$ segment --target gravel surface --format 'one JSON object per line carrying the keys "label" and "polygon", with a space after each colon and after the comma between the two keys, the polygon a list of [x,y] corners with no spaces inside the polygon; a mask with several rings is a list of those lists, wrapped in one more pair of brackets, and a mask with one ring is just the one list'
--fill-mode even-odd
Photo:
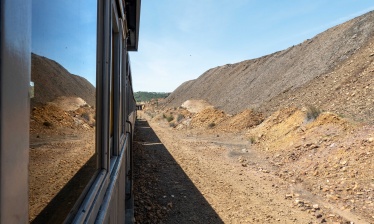
{"label": "gravel surface", "polygon": [[[165,111],[148,111],[137,114],[143,119],[138,125],[137,134],[141,139],[137,144],[138,148],[135,153],[142,156],[136,158],[138,171],[136,200],[138,200],[136,211],[138,223],[177,223],[182,220],[186,223],[216,223],[220,221],[226,223],[326,223],[342,224],[351,223],[374,223],[374,202],[374,177],[371,171],[374,167],[374,125],[353,122],[330,112],[324,112],[313,118],[308,118],[308,108],[283,108],[267,117],[257,126],[243,121],[261,118],[247,111],[233,116],[226,115],[220,111],[212,111],[209,106],[208,110],[202,110],[198,113],[190,113],[182,108],[169,109]],[[203,206],[208,209],[220,220],[205,219],[199,216],[189,221],[184,214],[196,214],[196,203],[190,204],[178,199],[175,189],[183,189],[187,187],[197,192],[197,197],[208,203]],[[184,177],[175,182],[170,181],[178,171],[178,177]],[[156,222],[152,214],[158,214]],[[178,122],[177,116],[184,115]],[[173,114],[174,120],[167,120]],[[217,126],[209,126],[213,121]],[[188,195],[180,193],[183,197]]]}
{"label": "gravel surface", "polygon": [[134,178],[135,206],[135,217],[136,223],[223,223],[217,214],[191,180],[163,144],[146,120],[138,120],[136,125],[135,142],[134,162],[135,170]]}
{"label": "gravel surface", "polygon": [[370,12],[364,15],[332,28],[302,43],[284,50],[263,57],[234,64],[229,64],[210,69],[195,80],[185,82],[172,93],[166,100],[166,107],[177,107],[187,100],[194,99],[205,100],[217,108],[231,114],[235,114],[246,109],[256,109],[270,113],[292,104],[296,106],[310,104],[356,119],[374,122],[374,97],[373,69],[374,51],[373,47],[374,21],[374,12]]}

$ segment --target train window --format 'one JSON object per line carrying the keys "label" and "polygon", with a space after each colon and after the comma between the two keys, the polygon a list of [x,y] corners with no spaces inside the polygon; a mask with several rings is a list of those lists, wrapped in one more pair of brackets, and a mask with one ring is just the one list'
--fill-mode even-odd
{"label": "train window", "polygon": [[120,89],[121,79],[120,74],[121,66],[121,38],[122,40],[121,33],[122,35],[121,29],[120,20],[118,16],[115,4],[113,4],[111,13],[112,19],[112,27],[111,50],[111,83],[110,94],[111,98],[110,115],[110,135],[112,139],[111,148],[111,156],[118,156],[119,154],[120,135],[119,130],[121,120],[120,119],[121,108]]}
{"label": "train window", "polygon": [[[114,92],[113,87],[114,89],[114,84],[113,82],[115,73],[114,68],[114,63],[115,59],[114,56],[114,52],[115,51],[111,50],[111,58],[110,75],[110,79],[109,83],[110,87],[109,89],[110,93],[109,118],[109,126],[110,146],[110,152],[111,152],[110,156],[113,156],[114,144],[114,99]],[[114,34],[112,31],[111,45],[111,49],[115,48],[114,47]]]}
{"label": "train window", "polygon": [[31,80],[34,84],[34,96],[31,100],[30,119],[30,150],[29,173],[29,221],[35,223],[61,223],[72,213],[76,210],[85,195],[99,168],[97,161],[100,161],[95,145],[96,111],[96,87],[97,0],[32,0],[32,69]]}
{"label": "train window", "polygon": [[127,58],[126,43],[124,39],[123,41],[123,49],[124,47],[122,54],[122,63],[121,80],[122,80],[121,84],[121,88],[122,94],[121,92],[122,98],[121,103],[122,107],[121,114],[122,119],[121,126],[121,133],[125,135],[126,131],[126,89],[126,83],[125,85],[127,68],[126,63]]}

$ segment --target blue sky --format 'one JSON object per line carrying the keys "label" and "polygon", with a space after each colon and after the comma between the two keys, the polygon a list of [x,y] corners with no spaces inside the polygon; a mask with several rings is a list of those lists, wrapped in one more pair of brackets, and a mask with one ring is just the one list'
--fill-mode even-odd
{"label": "blue sky", "polygon": [[135,91],[144,91],[167,92],[172,91],[185,81],[194,79],[210,68],[230,63],[234,63],[263,56],[284,49],[302,42],[331,27],[344,22],[374,9],[374,2],[370,0],[292,0],[203,0],[199,1],[163,0],[158,1],[148,0],[142,0],[140,28],[140,39],[138,52],[131,53],[132,72]]}
{"label": "blue sky", "polygon": [[[374,9],[374,2],[370,0],[237,0],[203,0],[199,1],[181,0],[142,0],[139,47],[138,52],[130,52],[133,79],[135,91],[171,92],[185,81],[194,79],[210,68],[230,63],[234,63],[263,56],[284,49],[302,42],[331,27],[344,22]],[[70,72],[84,77],[95,85],[96,64],[96,0],[33,0],[32,41],[32,51],[52,59],[63,65]]]}
{"label": "blue sky", "polygon": [[33,0],[32,7],[32,52],[49,58],[56,61],[64,67],[71,73],[85,77],[94,85],[96,81],[96,22],[97,4],[95,0],[87,0],[83,1],[79,0]]}

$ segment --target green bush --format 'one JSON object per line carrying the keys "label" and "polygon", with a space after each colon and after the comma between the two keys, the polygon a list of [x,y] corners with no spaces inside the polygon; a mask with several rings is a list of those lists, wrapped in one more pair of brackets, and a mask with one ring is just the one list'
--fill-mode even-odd
{"label": "green bush", "polygon": [[307,119],[309,120],[313,120],[317,118],[321,113],[322,111],[318,108],[312,105],[307,105]]}
{"label": "green bush", "polygon": [[90,114],[87,112],[85,112],[81,114],[81,117],[85,119],[86,121],[90,121]]}
{"label": "green bush", "polygon": [[177,117],[177,122],[179,122],[185,117],[181,114],[178,114]]}
{"label": "green bush", "polygon": [[256,140],[254,136],[250,136],[249,140],[251,144],[253,144],[257,141]]}
{"label": "green bush", "polygon": [[169,122],[172,122],[170,121],[174,120],[174,116],[172,115],[171,115],[167,117],[166,116],[166,120]]}
{"label": "green bush", "polygon": [[48,121],[44,121],[46,122],[43,122],[43,125],[47,127],[51,127],[54,125],[50,122]]}
{"label": "green bush", "polygon": [[216,124],[213,122],[209,124],[208,127],[211,128],[215,127]]}

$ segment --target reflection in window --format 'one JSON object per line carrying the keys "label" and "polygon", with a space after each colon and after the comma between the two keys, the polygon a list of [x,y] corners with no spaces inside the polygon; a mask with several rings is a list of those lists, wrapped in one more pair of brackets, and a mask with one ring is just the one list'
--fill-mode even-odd
{"label": "reflection in window", "polygon": [[97,161],[95,149],[95,112],[96,98],[95,94],[96,72],[96,26],[97,2],[93,0],[33,0],[32,33],[32,72],[31,79],[34,84],[34,96],[31,100],[30,123],[29,206],[30,221],[37,223],[62,223],[68,216],[70,211],[74,211],[88,189],[89,184],[97,170]]}

